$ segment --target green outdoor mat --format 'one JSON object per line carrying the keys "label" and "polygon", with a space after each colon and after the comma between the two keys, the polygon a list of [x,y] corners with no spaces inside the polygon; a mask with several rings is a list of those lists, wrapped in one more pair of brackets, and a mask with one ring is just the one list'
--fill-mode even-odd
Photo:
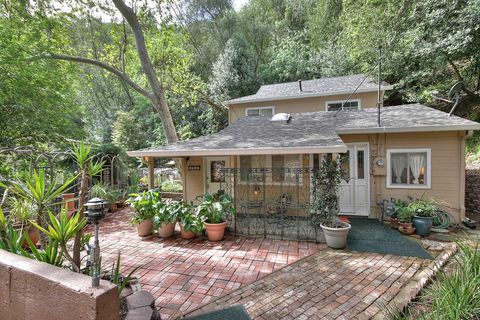
{"label": "green outdoor mat", "polygon": [[396,230],[392,229],[387,225],[375,219],[361,218],[349,218],[353,227],[349,230],[348,241],[348,249],[353,251],[368,252],[416,257],[427,259],[432,259],[429,253],[423,249],[421,245],[405,236]]}
{"label": "green outdoor mat", "polygon": [[233,305],[235,306],[228,307],[220,310],[209,312],[195,316],[184,318],[190,320],[251,320],[243,305]]}

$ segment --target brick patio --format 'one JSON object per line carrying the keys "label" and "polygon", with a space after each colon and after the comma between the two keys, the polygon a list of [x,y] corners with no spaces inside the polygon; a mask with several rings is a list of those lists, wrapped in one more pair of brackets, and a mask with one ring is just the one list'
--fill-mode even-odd
{"label": "brick patio", "polygon": [[215,300],[195,311],[191,315],[238,304],[244,305],[250,315],[254,319],[368,319],[380,311],[421,268],[425,260],[418,258],[405,257],[370,253],[357,253],[327,249],[313,255],[286,267],[256,282],[236,290],[225,296]]}
{"label": "brick patio", "polygon": [[178,235],[170,239],[153,238],[142,242],[129,222],[132,213],[130,209],[125,209],[102,221],[100,229],[100,243],[104,270],[114,261],[120,249],[122,256],[122,273],[127,274],[135,268],[140,267],[135,273],[139,278],[143,288],[148,290],[156,297],[156,304],[160,311],[162,319],[172,318],[195,309],[244,285],[249,284],[287,265],[321,250],[325,249],[325,245],[305,242],[270,240],[228,236],[223,242],[213,243],[201,238],[190,240],[181,240]]}

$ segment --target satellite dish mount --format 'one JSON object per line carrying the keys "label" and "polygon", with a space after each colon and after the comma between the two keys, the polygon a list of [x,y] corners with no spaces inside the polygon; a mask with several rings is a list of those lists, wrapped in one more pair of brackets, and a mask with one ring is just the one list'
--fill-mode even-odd
{"label": "satellite dish mount", "polygon": [[438,97],[432,94],[432,97],[435,99],[450,103],[454,103],[448,115],[449,116],[451,116],[460,102],[461,98],[460,94],[464,87],[464,85],[462,81],[458,81],[460,82],[455,83],[450,90],[448,95],[449,95],[450,100],[444,98]]}

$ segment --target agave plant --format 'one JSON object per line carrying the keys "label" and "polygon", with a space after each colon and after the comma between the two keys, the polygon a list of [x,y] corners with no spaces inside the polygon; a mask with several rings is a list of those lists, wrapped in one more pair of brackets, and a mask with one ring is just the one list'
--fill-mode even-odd
{"label": "agave plant", "polygon": [[61,255],[67,259],[71,264],[74,271],[80,272],[80,265],[74,262],[67,248],[68,241],[74,237],[78,232],[84,228],[87,222],[86,218],[82,218],[77,214],[73,216],[69,219],[68,212],[65,208],[61,210],[58,218],[49,210],[49,224],[47,228],[42,227],[34,221],[30,222],[47,236],[51,240],[57,242],[61,250]]}
{"label": "agave plant", "polygon": [[47,242],[44,249],[38,249],[28,237],[26,237],[26,240],[32,253],[33,258],[39,261],[47,263],[56,266],[62,266],[64,259],[62,255],[61,251],[59,251],[59,245],[58,241],[50,239]]}
{"label": "agave plant", "polygon": [[121,254],[119,251],[117,255],[116,263],[114,263],[112,267],[112,271],[111,282],[116,285],[117,285],[119,292],[120,297],[122,293],[126,286],[130,281],[134,272],[135,272],[141,267],[139,266],[138,266],[131,271],[125,278],[123,277],[122,276],[120,268]]}
{"label": "agave plant", "polygon": [[24,251],[22,245],[25,239],[25,233],[21,231],[17,231],[13,226],[9,218],[5,217],[1,208],[0,209],[0,249],[6,250],[16,254],[20,254],[24,255]]}

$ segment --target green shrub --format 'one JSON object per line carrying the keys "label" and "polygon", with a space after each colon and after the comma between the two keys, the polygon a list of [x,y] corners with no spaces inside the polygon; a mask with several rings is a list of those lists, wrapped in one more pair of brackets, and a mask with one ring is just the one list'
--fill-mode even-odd
{"label": "green shrub", "polygon": [[149,190],[142,193],[136,194],[131,194],[129,199],[125,202],[129,204],[135,209],[135,213],[131,220],[131,224],[138,224],[143,221],[151,219],[156,215],[159,210],[164,204],[159,193],[153,190]]}
{"label": "green shrub", "polygon": [[437,210],[436,206],[432,203],[428,201],[422,200],[416,200],[408,205],[407,208],[412,212],[414,216],[425,217],[432,217],[436,216],[436,210]]}

